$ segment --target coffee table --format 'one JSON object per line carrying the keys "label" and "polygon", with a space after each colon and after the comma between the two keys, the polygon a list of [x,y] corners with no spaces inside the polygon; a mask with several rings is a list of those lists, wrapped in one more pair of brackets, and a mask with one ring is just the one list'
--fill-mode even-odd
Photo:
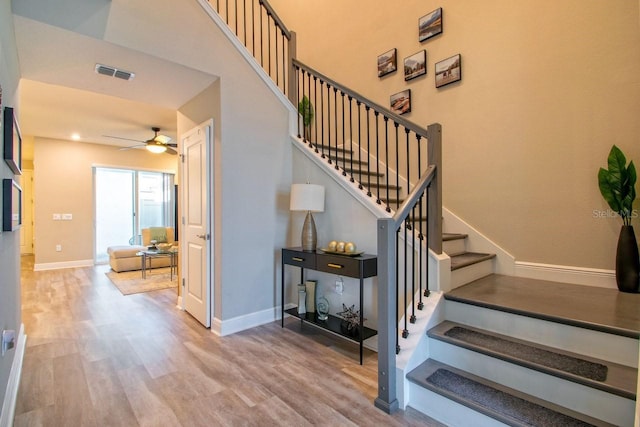
{"label": "coffee table", "polygon": [[137,253],[136,255],[141,257],[141,264],[142,278],[146,280],[146,272],[147,268],[151,268],[152,259],[157,258],[170,258],[170,279],[173,280],[173,275],[177,268],[177,250],[164,251],[158,250],[144,250]]}

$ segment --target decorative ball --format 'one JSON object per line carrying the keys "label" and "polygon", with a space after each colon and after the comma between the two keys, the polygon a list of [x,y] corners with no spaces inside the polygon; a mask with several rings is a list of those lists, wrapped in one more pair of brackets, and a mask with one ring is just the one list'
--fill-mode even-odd
{"label": "decorative ball", "polygon": [[336,249],[337,252],[344,252],[345,250],[345,242],[341,241],[340,240],[337,244]]}
{"label": "decorative ball", "polygon": [[330,241],[327,248],[331,251],[336,251],[337,246],[337,242],[335,241]]}
{"label": "decorative ball", "polygon": [[345,245],[345,252],[349,253],[353,253],[356,252],[356,247],[355,243],[351,242],[347,242]]}

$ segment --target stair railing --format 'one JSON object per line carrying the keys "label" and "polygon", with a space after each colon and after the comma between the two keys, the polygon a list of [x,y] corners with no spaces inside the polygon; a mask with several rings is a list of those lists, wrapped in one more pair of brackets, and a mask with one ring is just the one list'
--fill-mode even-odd
{"label": "stair railing", "polygon": [[291,69],[290,65],[296,50],[295,33],[289,31],[267,0],[207,0],[218,14],[235,33],[238,38],[283,92],[287,96],[291,99],[292,90],[289,86]]}
{"label": "stair railing", "polygon": [[[399,337],[399,306],[404,308],[404,328],[402,332],[402,338],[408,337],[407,317],[412,324],[416,321],[415,309],[423,309],[422,296],[429,296],[428,283],[428,254],[422,254],[423,247],[422,240],[427,238],[427,248],[438,254],[442,254],[442,238],[441,159],[441,127],[438,123],[428,126],[427,136],[429,143],[429,164],[410,194],[391,218],[379,218],[377,224],[378,270],[378,396],[375,401],[375,406],[389,413],[398,409],[396,386],[396,355],[400,352]],[[416,217],[422,217],[422,210],[426,203],[427,217],[426,236],[422,225],[424,221],[417,221]],[[416,282],[418,282],[418,302],[412,301],[416,294]],[[408,235],[408,231],[417,223],[419,228]],[[399,261],[401,253],[404,263],[402,268]],[[411,316],[406,310],[410,306]],[[416,246],[416,235],[419,241]],[[426,267],[423,272],[423,262]]]}

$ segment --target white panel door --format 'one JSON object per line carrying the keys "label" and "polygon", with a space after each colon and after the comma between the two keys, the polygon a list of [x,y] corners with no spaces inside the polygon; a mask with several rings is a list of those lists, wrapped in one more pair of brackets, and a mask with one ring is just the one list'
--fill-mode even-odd
{"label": "white panel door", "polygon": [[211,285],[212,279],[211,268],[212,264],[211,247],[211,216],[212,210],[210,206],[212,198],[211,171],[211,162],[213,126],[211,121],[190,131],[182,137],[183,171],[183,238],[182,248],[184,279],[184,293],[183,298],[185,310],[206,327],[211,327]]}

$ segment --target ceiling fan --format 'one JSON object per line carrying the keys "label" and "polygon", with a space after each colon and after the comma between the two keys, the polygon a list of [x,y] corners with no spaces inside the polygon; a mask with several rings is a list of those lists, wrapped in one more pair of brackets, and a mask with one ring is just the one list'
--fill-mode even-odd
{"label": "ceiling fan", "polygon": [[155,134],[153,138],[145,141],[113,136],[105,135],[106,137],[119,139],[140,142],[141,144],[120,148],[120,150],[126,150],[141,147],[145,147],[149,151],[153,153],[161,153],[165,152],[174,155],[178,152],[173,148],[177,147],[177,143],[171,143],[171,138],[165,135],[159,134],[160,128],[158,127],[151,127]]}

